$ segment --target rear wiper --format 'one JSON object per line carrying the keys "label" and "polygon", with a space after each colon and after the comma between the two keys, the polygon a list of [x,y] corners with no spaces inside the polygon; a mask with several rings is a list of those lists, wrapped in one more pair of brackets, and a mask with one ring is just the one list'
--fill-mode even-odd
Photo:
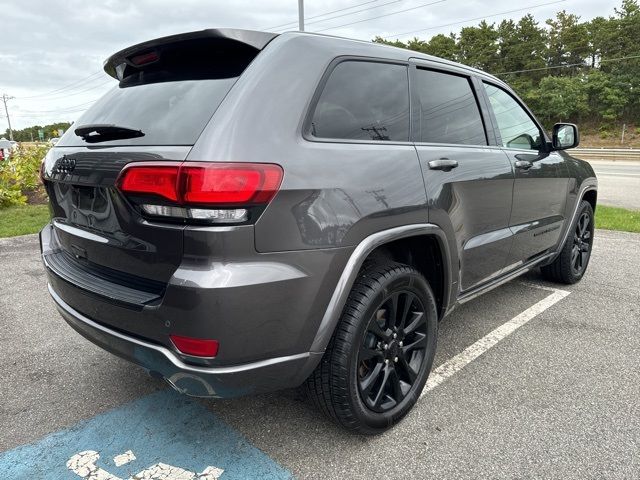
{"label": "rear wiper", "polygon": [[88,143],[94,143],[107,141],[111,140],[141,137],[145,135],[142,131],[122,126],[110,124],[89,124],[80,126],[74,130],[74,133]]}

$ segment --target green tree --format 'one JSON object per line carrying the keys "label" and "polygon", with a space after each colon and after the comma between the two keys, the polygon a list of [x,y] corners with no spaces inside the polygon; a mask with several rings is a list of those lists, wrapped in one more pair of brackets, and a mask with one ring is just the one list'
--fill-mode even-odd
{"label": "green tree", "polygon": [[387,40],[382,37],[378,36],[376,36],[373,41],[373,42],[387,45],[402,48],[407,48],[406,44],[398,40],[392,41]]}
{"label": "green tree", "polygon": [[589,110],[592,114],[591,121],[597,120],[599,115],[605,121],[610,122],[621,119],[621,112],[628,106],[629,100],[627,93],[621,84],[621,80],[613,75],[599,70],[593,70],[586,76],[585,89],[588,96],[588,100]]}
{"label": "green tree", "polygon": [[413,51],[419,52],[422,53],[427,53],[428,43],[427,41],[421,40],[417,38],[408,41],[406,47],[407,48]]}
{"label": "green tree", "polygon": [[510,19],[508,20],[503,20],[497,27],[497,34],[499,66],[499,71],[502,72],[514,71],[522,68],[521,61],[515,54],[518,48],[518,41],[517,28],[516,23]]}
{"label": "green tree", "polygon": [[549,27],[548,36],[548,65],[555,67],[566,67],[563,73],[574,73],[579,70],[579,66],[573,67],[572,65],[580,64],[588,57],[590,52],[589,43],[587,35],[588,31],[586,24],[578,22],[580,17],[573,14],[569,14],[564,10],[556,14],[556,19],[550,19],[546,22]]}
{"label": "green tree", "polygon": [[[39,141],[38,131],[42,129],[44,132],[45,139],[49,139],[57,136],[58,132],[62,130],[67,131],[72,124],[68,122],[60,122],[43,126],[37,125],[19,130],[14,130],[13,134],[16,141],[21,142]],[[5,133],[5,137],[9,138],[8,129]]]}
{"label": "green tree", "polygon": [[639,0],[622,0],[620,5],[609,18],[601,16],[585,22],[575,15],[563,10],[541,25],[529,14],[518,20],[503,20],[496,26],[483,21],[476,26],[462,28],[459,34],[438,34],[429,39],[414,38],[406,43],[400,41],[388,42],[377,37],[377,41],[461,62],[497,75],[506,80],[548,126],[560,119],[594,126],[601,125],[613,127],[615,122],[639,126],[640,120],[640,11]]}
{"label": "green tree", "polygon": [[615,36],[615,28],[613,25],[614,21],[603,17],[596,17],[586,24],[588,40],[589,42],[589,64],[591,68],[595,68],[598,64],[601,58],[610,48],[612,41]]}
{"label": "green tree", "polygon": [[[607,53],[602,55],[601,71],[611,74],[616,89],[622,89],[628,101],[619,116],[638,122],[640,118],[640,58],[637,57],[640,53],[640,7],[636,0],[623,0],[621,7],[615,10],[615,16],[609,20],[614,23],[615,34]],[[615,60],[623,57],[635,57],[620,61]]]}
{"label": "green tree", "polygon": [[[621,7],[615,9],[616,16],[611,20],[615,22],[615,40],[608,53],[619,57],[637,54],[640,52],[640,7],[636,0],[623,0]],[[638,66],[637,62],[630,62],[628,65]]]}
{"label": "green tree", "polygon": [[543,69],[546,65],[546,31],[541,28],[532,15],[528,14],[516,23],[511,20],[504,20],[498,27],[498,40],[501,68],[493,73],[525,71],[509,78],[524,77],[533,81],[524,83],[522,84],[536,84],[547,72],[537,69]]}
{"label": "green tree", "polygon": [[429,41],[425,53],[450,60],[454,61],[458,60],[458,50],[455,35],[451,34],[449,35],[439,34],[432,37]]}
{"label": "green tree", "polygon": [[459,61],[467,65],[489,71],[495,71],[499,67],[498,52],[498,33],[493,24],[489,25],[484,19],[477,27],[463,27],[458,40]]}
{"label": "green tree", "polygon": [[585,80],[583,76],[564,77],[556,76],[547,76],[541,80],[538,88],[539,92],[539,98],[537,108],[538,114],[548,126],[558,121],[578,121],[590,111],[589,107],[587,90],[585,87]]}
{"label": "green tree", "polygon": [[535,82],[539,81],[545,73],[537,69],[545,67],[546,45],[546,40],[547,36],[546,31],[542,28],[530,13],[520,19],[517,25],[517,46],[513,53],[515,57],[519,59],[523,70],[535,70],[532,72],[527,72],[527,76]]}

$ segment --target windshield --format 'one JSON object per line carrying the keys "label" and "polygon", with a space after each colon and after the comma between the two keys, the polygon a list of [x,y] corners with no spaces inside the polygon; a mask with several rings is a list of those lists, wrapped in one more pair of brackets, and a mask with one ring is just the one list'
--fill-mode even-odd
{"label": "windshield", "polygon": [[72,126],[59,142],[57,146],[83,146],[92,144],[74,134],[74,129],[84,125],[99,124],[110,124],[143,131],[145,136],[134,138],[116,139],[99,143],[100,146],[128,145],[193,145],[211,117],[237,79],[231,78],[168,82],[147,84],[124,88],[116,87],[101,98]]}

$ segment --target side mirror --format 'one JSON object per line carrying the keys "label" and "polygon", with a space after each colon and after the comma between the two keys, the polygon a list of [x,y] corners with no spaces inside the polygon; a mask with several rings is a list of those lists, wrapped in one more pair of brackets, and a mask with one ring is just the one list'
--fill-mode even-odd
{"label": "side mirror", "polygon": [[553,137],[552,142],[553,150],[563,150],[577,147],[580,141],[578,129],[575,124],[563,123],[556,123],[553,128]]}

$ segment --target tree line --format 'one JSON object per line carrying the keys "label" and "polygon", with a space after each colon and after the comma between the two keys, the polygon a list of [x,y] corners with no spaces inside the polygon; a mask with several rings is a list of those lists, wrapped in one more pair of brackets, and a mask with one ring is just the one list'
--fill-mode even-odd
{"label": "tree line", "polygon": [[[13,131],[14,140],[20,142],[24,142],[39,141],[39,130],[43,130],[44,138],[46,140],[59,136],[61,131],[65,131],[70,127],[71,123],[67,122],[60,122],[42,126],[38,125],[18,130]],[[8,128],[5,132],[4,137],[8,139],[9,137],[9,132]]]}
{"label": "tree line", "polygon": [[496,24],[483,21],[476,26],[465,27],[458,33],[436,35],[427,40],[416,38],[407,42],[389,41],[377,36],[373,41],[405,48],[459,62],[496,75],[511,85],[547,127],[560,120],[578,123],[590,129],[598,129],[602,132],[615,129],[622,123],[637,124],[640,116],[640,8],[637,0],[624,0],[610,17],[597,17],[589,21],[580,21],[580,17],[563,10],[541,25],[530,13],[518,20],[504,20]]}

